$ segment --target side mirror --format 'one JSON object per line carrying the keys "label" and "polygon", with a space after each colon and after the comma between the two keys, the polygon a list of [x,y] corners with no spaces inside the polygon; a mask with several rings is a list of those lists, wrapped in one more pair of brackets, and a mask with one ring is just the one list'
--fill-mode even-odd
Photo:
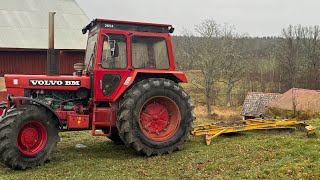
{"label": "side mirror", "polygon": [[118,43],[114,40],[110,40],[109,43],[110,45],[111,57],[118,57],[119,55],[119,48]]}
{"label": "side mirror", "polygon": [[110,50],[110,54],[109,54],[106,56],[113,57],[118,57],[119,55],[119,47],[117,42],[115,41],[117,40],[111,40],[109,36],[105,34],[104,35],[104,42],[107,42],[109,45]]}

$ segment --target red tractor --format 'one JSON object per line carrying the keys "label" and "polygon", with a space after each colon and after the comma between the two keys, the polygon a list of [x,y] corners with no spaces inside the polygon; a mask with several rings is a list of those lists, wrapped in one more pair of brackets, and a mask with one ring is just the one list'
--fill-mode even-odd
{"label": "red tractor", "polygon": [[134,149],[137,153],[148,156],[166,154],[182,148],[192,129],[195,117],[192,111],[193,105],[188,94],[177,83],[188,83],[184,72],[175,71],[175,65],[170,34],[174,30],[172,25],[96,19],[82,29],[83,34],[89,31],[84,63],[74,64],[75,72],[73,76],[55,74],[41,75],[5,75],[5,81],[9,100],[0,104],[0,159],[2,163],[13,169],[25,169],[40,165],[48,161],[59,140],[58,132],[67,131],[92,130],[92,136],[105,136],[117,143],[121,143]]}

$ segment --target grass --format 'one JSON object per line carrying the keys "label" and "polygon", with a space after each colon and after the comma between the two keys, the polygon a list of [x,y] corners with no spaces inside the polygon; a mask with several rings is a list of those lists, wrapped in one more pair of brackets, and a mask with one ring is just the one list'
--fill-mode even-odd
{"label": "grass", "polygon": [[[149,157],[137,156],[134,151],[122,145],[116,145],[102,137],[92,137],[89,131],[82,132],[65,132],[60,134],[61,140],[51,162],[39,167],[23,171],[13,171],[4,166],[0,166],[0,179],[93,179],[202,179],[255,179],[259,178],[264,179],[318,179],[320,176],[320,137],[307,138],[303,132],[296,132],[289,134],[277,133],[269,134],[249,132],[240,133],[226,136],[221,136],[213,140],[210,146],[205,146],[203,137],[191,137],[191,140],[186,143],[184,150],[168,155]],[[77,150],[74,146],[79,143],[85,144],[87,148]],[[318,118],[310,122],[316,125],[320,125]],[[198,124],[202,120],[197,120]]]}

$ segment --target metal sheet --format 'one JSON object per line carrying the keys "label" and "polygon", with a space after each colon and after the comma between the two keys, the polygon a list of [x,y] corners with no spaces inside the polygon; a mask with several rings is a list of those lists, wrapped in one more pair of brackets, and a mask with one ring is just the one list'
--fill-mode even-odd
{"label": "metal sheet", "polygon": [[86,35],[82,35],[81,30],[89,21],[88,17],[84,13],[75,0],[12,0],[1,3],[0,14],[0,48],[24,48],[43,49],[47,49],[48,39],[48,11],[57,11],[55,19],[55,29],[56,34],[55,41],[55,48],[60,49],[85,49],[87,36]]}

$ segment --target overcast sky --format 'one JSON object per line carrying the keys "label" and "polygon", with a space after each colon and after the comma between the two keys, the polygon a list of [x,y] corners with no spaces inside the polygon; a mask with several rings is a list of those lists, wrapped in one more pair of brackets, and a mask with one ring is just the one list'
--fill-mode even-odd
{"label": "overcast sky", "polygon": [[193,30],[195,25],[200,23],[202,20],[210,18],[214,19],[219,23],[227,23],[235,26],[238,32],[247,33],[252,36],[276,36],[280,34],[282,28],[290,24],[315,25],[320,25],[320,0],[76,0],[82,9],[83,9],[90,19],[99,18],[123,20],[163,23],[172,24],[176,30],[174,34],[178,35],[183,33],[183,28]]}

